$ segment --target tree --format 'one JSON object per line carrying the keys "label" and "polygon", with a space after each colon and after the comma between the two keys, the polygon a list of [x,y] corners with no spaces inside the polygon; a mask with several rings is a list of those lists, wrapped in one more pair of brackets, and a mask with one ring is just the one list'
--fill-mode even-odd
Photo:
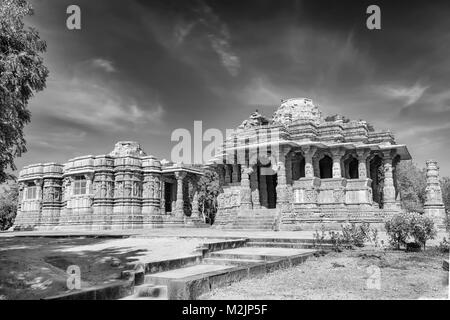
{"label": "tree", "polygon": [[7,171],[8,169],[15,170],[14,159],[26,151],[26,142],[23,135],[23,127],[30,122],[30,112],[27,108],[28,103],[34,93],[44,89],[49,70],[43,65],[43,58],[39,55],[46,51],[46,42],[41,40],[36,29],[25,26],[23,19],[27,16],[33,14],[33,8],[24,0],[1,0],[0,5],[0,183],[12,177]]}
{"label": "tree", "polygon": [[398,165],[396,171],[397,179],[397,183],[401,197],[403,206],[407,211],[411,211],[423,213],[423,206],[425,201],[426,177],[426,170],[418,168],[412,161],[401,161]]}
{"label": "tree", "polygon": [[17,183],[13,183],[4,187],[2,194],[0,194],[0,230],[6,230],[12,226],[17,213],[17,208],[19,191]]}
{"label": "tree", "polygon": [[443,201],[445,206],[446,212],[446,222],[447,228],[450,232],[450,178],[448,177],[443,177],[441,180],[441,188],[443,197]]}
{"label": "tree", "polygon": [[205,222],[213,224],[216,212],[217,212],[217,197],[220,191],[220,187],[218,174],[212,170],[206,169],[203,176],[199,180],[198,184],[199,192],[198,190],[199,202],[199,208],[202,213]]}

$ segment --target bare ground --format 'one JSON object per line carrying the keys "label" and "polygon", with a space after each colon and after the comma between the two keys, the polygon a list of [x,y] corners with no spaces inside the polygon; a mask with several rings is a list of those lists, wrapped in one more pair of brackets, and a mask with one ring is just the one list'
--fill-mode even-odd
{"label": "bare ground", "polygon": [[0,239],[0,299],[39,299],[68,291],[66,282],[68,277],[66,270],[71,265],[78,265],[81,271],[82,289],[95,285],[104,284],[118,279],[122,270],[130,269],[135,262],[142,261],[149,262],[174,258],[191,254],[204,240],[199,238],[193,239],[182,239],[173,237],[161,238],[126,238],[122,239],[86,238],[39,238],[5,237]]}
{"label": "bare ground", "polygon": [[[259,299],[263,300],[272,299],[396,299],[448,299],[448,272],[443,271],[442,264],[444,257],[448,258],[448,254],[444,255],[433,249],[418,253],[410,253],[399,251],[363,248],[354,250],[349,250],[339,253],[329,253],[323,256],[313,257],[309,259],[303,264],[293,268],[277,271],[258,278],[249,279],[224,288],[217,289],[199,298],[202,299],[231,299],[246,300]],[[375,265],[380,271],[380,285],[378,290],[377,282],[370,279],[376,279],[376,268],[368,268]]]}

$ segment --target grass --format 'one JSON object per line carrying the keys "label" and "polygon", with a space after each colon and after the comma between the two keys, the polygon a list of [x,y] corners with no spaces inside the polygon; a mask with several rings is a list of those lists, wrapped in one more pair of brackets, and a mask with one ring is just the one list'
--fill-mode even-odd
{"label": "grass", "polygon": [[[379,299],[448,299],[448,272],[444,271],[442,267],[443,259],[449,255],[440,253],[436,248],[431,248],[424,252],[412,253],[402,251],[388,250],[373,248],[359,248],[352,250],[346,250],[340,253],[334,252],[310,258],[303,264],[293,268],[277,271],[258,278],[248,279],[230,286],[218,289],[204,295],[199,299],[231,299],[246,300],[259,299],[263,300],[272,299]],[[369,279],[375,279],[379,269],[379,289],[376,282]]]}

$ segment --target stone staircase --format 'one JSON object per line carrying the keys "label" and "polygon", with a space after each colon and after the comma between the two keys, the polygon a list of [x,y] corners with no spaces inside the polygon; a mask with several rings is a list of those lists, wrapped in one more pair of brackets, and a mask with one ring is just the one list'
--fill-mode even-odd
{"label": "stone staircase", "polygon": [[[132,294],[121,299],[124,300],[155,300],[168,299],[173,300],[196,299],[201,295],[215,289],[246,278],[257,276],[279,269],[298,265],[316,252],[312,247],[312,240],[292,239],[277,239],[273,238],[265,239],[242,239],[226,240],[220,243],[206,244],[198,250],[202,255],[202,259],[189,262],[185,264],[181,261],[174,263],[160,262],[157,268],[146,266],[139,275],[133,275],[135,285]],[[159,266],[165,266],[162,270]]]}
{"label": "stone staircase", "polygon": [[258,247],[281,248],[306,249],[311,249],[332,250],[333,244],[331,240],[324,240],[320,243],[315,243],[313,239],[286,238],[251,238],[246,244],[246,246],[251,247]]}
{"label": "stone staircase", "polygon": [[262,209],[246,210],[242,210],[238,215],[232,226],[227,228],[234,230],[272,230],[275,228],[277,213],[277,209],[270,209],[260,208]]}

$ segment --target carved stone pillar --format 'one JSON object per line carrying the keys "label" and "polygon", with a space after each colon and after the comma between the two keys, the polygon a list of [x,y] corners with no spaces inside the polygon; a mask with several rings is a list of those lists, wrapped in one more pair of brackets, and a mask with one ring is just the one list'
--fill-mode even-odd
{"label": "carved stone pillar", "polygon": [[259,192],[258,179],[258,173],[257,166],[255,165],[251,174],[250,175],[251,198],[253,207],[253,209],[256,209],[261,208]]}
{"label": "carved stone pillar", "polygon": [[230,165],[226,164],[224,165],[225,171],[225,175],[224,180],[225,178],[225,184],[227,184],[231,183],[231,172]]}
{"label": "carved stone pillar", "polygon": [[230,182],[234,183],[237,183],[239,180],[239,165],[237,164],[233,164],[232,167],[232,181]]}
{"label": "carved stone pillar", "polygon": [[345,151],[340,149],[333,149],[332,152],[333,163],[332,170],[332,177],[335,178],[342,178],[341,160],[343,155],[345,154]]}
{"label": "carved stone pillar", "polygon": [[37,179],[33,181],[36,187],[36,198],[38,201],[42,201],[43,195],[43,179]]}
{"label": "carved stone pillar", "polygon": [[367,161],[367,158],[370,152],[371,151],[365,150],[357,150],[358,162],[358,178],[361,179],[367,179],[368,175],[367,174],[367,169],[366,165]]}
{"label": "carved stone pillar", "polygon": [[393,173],[392,162],[393,158],[390,150],[383,152],[384,176],[383,199],[383,209],[391,209],[396,208],[395,193],[395,188],[393,178]]}
{"label": "carved stone pillar", "polygon": [[314,177],[314,173],[313,158],[315,153],[317,149],[315,147],[311,146],[309,146],[302,148],[302,149],[304,153],[305,161],[305,178],[312,178]]}
{"label": "carved stone pillar", "polygon": [[177,181],[177,195],[175,207],[175,216],[178,218],[183,218],[184,216],[184,210],[183,189],[183,180],[186,175],[186,172],[178,171],[180,172],[175,172],[175,176]]}
{"label": "carved stone pillar", "polygon": [[439,168],[437,162],[433,160],[428,160],[426,163],[426,167],[427,171],[426,175],[427,179],[426,194],[424,208],[424,214],[429,217],[433,219],[438,228],[445,228],[445,216],[446,218],[445,208],[442,197],[442,192],[439,179]]}
{"label": "carved stone pillar", "polygon": [[192,203],[192,213],[191,217],[193,218],[200,219],[199,202],[199,195],[198,190],[195,190],[194,193]]}
{"label": "carved stone pillar", "polygon": [[216,167],[216,171],[218,175],[219,181],[219,185],[222,186],[225,182],[225,168],[221,165],[217,165]]}
{"label": "carved stone pillar", "polygon": [[243,165],[241,168],[242,168],[241,175],[241,179],[240,200],[240,207],[243,209],[252,209],[252,200],[251,196],[252,192],[250,186],[250,176],[253,170],[249,167]]}
{"label": "carved stone pillar", "polygon": [[278,167],[277,174],[277,184],[276,188],[277,196],[277,206],[282,212],[287,210],[290,198],[289,189],[287,184],[286,173],[286,156],[289,151],[288,149],[280,148],[281,149],[278,156],[278,160],[277,167]]}
{"label": "carved stone pillar", "polygon": [[163,178],[161,180],[161,190],[160,195],[161,193],[160,204],[160,211],[162,215],[164,215],[166,214],[165,207],[165,182]]}

